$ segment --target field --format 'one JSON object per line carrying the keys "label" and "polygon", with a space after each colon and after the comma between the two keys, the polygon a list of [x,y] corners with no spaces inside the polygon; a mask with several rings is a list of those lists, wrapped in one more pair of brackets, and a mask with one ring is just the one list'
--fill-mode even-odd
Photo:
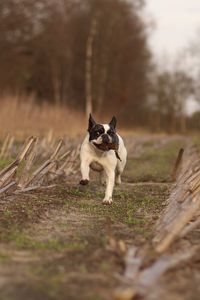
{"label": "field", "polygon": [[[188,138],[180,136],[151,135],[131,136],[124,138],[128,149],[128,161],[123,177],[123,185],[115,187],[113,206],[104,206],[100,203],[103,198],[104,187],[99,185],[99,177],[92,173],[92,180],[89,186],[85,187],[79,186],[80,175],[79,171],[67,177],[56,180],[56,185],[50,188],[26,192],[19,194],[8,194],[1,197],[0,216],[0,290],[1,300],[55,300],[59,299],[78,300],[89,300],[132,299],[130,295],[118,293],[118,289],[126,284],[123,279],[126,263],[125,259],[128,247],[134,246],[146,250],[145,264],[148,265],[155,257],[151,247],[151,242],[154,235],[156,222],[167,205],[166,201],[174,184],[171,177],[178,152],[180,148],[184,148],[190,142]],[[135,299],[188,299],[199,300],[200,260],[196,255],[192,260],[169,270],[159,279],[158,284],[160,288],[156,293],[139,296]],[[195,229],[190,237],[182,239],[180,244],[173,245],[171,251],[178,251],[181,246],[199,245],[200,236],[199,230]],[[2,169],[7,162],[1,159],[0,166]]]}

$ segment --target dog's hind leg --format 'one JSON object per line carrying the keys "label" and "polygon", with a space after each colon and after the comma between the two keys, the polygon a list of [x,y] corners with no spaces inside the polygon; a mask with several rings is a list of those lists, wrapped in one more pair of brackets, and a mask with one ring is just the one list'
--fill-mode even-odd
{"label": "dog's hind leg", "polygon": [[120,185],[121,183],[121,173],[117,172],[119,171],[117,169],[115,181],[117,185]]}
{"label": "dog's hind leg", "polygon": [[120,185],[121,183],[121,175],[123,172],[125,167],[126,161],[126,153],[125,151],[122,161],[119,161],[118,159],[116,170],[116,181],[115,179],[116,184]]}
{"label": "dog's hind leg", "polygon": [[106,175],[104,170],[100,172],[100,181],[101,185],[105,185],[106,183]]}
{"label": "dog's hind leg", "polygon": [[117,165],[116,170],[116,176],[115,181],[117,185],[120,185],[121,183],[121,175],[123,171],[124,167],[125,166],[121,163],[123,162],[119,162]]}

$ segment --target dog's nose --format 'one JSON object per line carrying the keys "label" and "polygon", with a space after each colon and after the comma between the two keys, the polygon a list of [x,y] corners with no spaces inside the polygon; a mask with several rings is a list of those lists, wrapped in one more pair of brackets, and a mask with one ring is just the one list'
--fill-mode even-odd
{"label": "dog's nose", "polygon": [[109,143],[109,138],[107,134],[103,134],[102,137],[102,142],[105,143]]}

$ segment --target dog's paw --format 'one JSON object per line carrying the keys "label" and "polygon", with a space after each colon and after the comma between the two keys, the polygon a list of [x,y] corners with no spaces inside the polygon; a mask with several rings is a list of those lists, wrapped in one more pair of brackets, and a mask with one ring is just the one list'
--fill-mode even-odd
{"label": "dog's paw", "polygon": [[121,178],[119,177],[117,177],[115,182],[117,186],[118,185],[121,185]]}
{"label": "dog's paw", "polygon": [[89,182],[89,180],[85,179],[86,180],[82,179],[79,183],[81,185],[87,185]]}
{"label": "dog's paw", "polygon": [[112,198],[108,198],[110,199],[104,199],[102,203],[104,204],[102,205],[111,205],[112,203]]}

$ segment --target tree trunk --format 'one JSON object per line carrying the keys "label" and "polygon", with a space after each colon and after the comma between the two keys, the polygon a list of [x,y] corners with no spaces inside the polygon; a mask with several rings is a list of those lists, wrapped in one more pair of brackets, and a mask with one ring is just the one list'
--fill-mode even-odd
{"label": "tree trunk", "polygon": [[155,129],[156,131],[160,131],[161,127],[161,115],[160,111],[157,111],[155,118]]}
{"label": "tree trunk", "polygon": [[186,118],[185,113],[181,113],[180,120],[180,129],[183,134],[186,130]]}
{"label": "tree trunk", "polygon": [[54,100],[57,105],[61,104],[60,103],[60,95],[59,91],[60,89],[59,85],[59,81],[57,77],[58,76],[54,76],[53,80],[54,96]]}
{"label": "tree trunk", "polygon": [[53,89],[53,93],[54,101],[56,105],[60,105],[60,100],[61,102],[60,95],[60,80],[59,76],[58,67],[56,63],[52,62],[51,63],[51,67],[52,79]]}
{"label": "tree trunk", "polygon": [[114,28],[114,19],[112,20],[110,20],[110,25],[109,23],[107,31],[104,35],[105,38],[104,39],[102,49],[102,58],[99,65],[99,82],[97,100],[96,98],[97,109],[96,111],[97,115],[100,115],[102,111],[102,106],[104,101],[106,90],[106,85],[108,70],[108,64],[109,56],[110,46],[112,43],[112,39]]}
{"label": "tree trunk", "polygon": [[97,115],[101,115],[100,114],[102,110],[102,106],[105,94],[105,87],[107,75],[107,70],[105,65],[103,66],[102,67],[101,72],[101,76],[100,80],[99,93],[97,99]]}
{"label": "tree trunk", "polygon": [[93,43],[96,33],[97,22],[97,18],[95,15],[92,20],[91,25],[90,32],[87,40],[86,49],[86,72],[85,76],[86,94],[86,109],[85,107],[86,119],[91,112],[92,114],[93,109],[92,100],[92,68],[93,48]]}

